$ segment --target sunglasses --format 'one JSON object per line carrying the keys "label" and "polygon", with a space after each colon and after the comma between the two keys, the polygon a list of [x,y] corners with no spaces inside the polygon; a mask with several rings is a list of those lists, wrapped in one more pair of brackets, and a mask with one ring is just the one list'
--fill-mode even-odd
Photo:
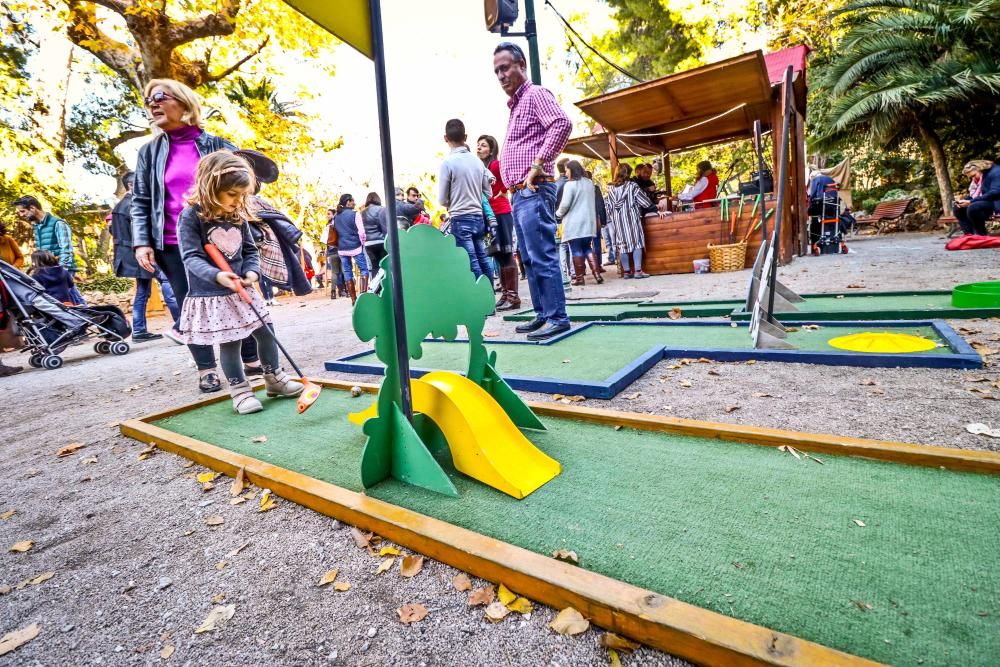
{"label": "sunglasses", "polygon": [[159,104],[163,102],[168,99],[176,99],[175,97],[169,94],[162,91],[157,91],[148,97],[144,100],[146,107],[150,106],[154,104]]}
{"label": "sunglasses", "polygon": [[526,61],[523,50],[515,43],[505,41],[500,43],[497,47],[495,51],[504,50],[511,52],[515,60],[520,61]]}

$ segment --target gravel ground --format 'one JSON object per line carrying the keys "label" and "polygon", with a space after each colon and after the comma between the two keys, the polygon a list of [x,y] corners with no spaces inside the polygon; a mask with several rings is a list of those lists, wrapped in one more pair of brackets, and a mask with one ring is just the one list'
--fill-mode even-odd
{"label": "gravel ground", "polygon": [[[256,512],[256,501],[230,506],[227,482],[205,493],[193,477],[204,469],[164,452],[139,462],[140,445],[117,434],[117,421],[197,399],[193,367],[184,348],[163,341],[138,345],[128,356],[96,359],[88,347],[72,348],[60,372],[32,370],[0,380],[0,475],[6,482],[0,501],[0,585],[12,586],[50,571],[53,578],[0,595],[0,634],[38,622],[42,633],[6,658],[7,664],[193,664],[494,665],[607,665],[608,653],[597,644],[602,632],[594,629],[574,638],[561,638],[546,627],[556,611],[538,605],[529,618],[513,615],[497,625],[484,622],[481,608],[470,608],[450,583],[458,571],[430,560],[418,576],[404,580],[396,572],[374,575],[378,561],[356,547],[346,526],[283,500],[269,513]],[[974,388],[1000,399],[996,363],[980,371],[842,368],[780,363],[689,363],[665,360],[612,401],[587,400],[588,405],[725,422],[999,451],[1000,440],[965,433],[965,424],[980,421],[1000,428],[1000,401],[980,399]],[[958,282],[1000,279],[998,251],[945,253],[940,236],[907,234],[856,240],[849,255],[799,259],[781,271],[781,279],[800,292],[836,291],[861,282],[868,290],[946,289]],[[279,302],[273,311],[280,335],[306,370],[318,374],[324,360],[367,348],[351,332],[348,302],[316,296]],[[596,298],[654,292],[661,298],[740,298],[748,275],[736,274],[666,276],[633,283],[610,277],[604,285],[573,289],[569,298]],[[967,339],[1000,350],[1000,319],[951,322]],[[217,631],[193,634],[215,604],[236,605],[233,619]],[[661,652],[643,649],[622,659],[625,665],[685,665]],[[395,610],[408,603],[421,602],[430,612],[426,619],[409,627],[400,623]],[[315,586],[321,575],[333,567],[353,586],[347,593]],[[513,324],[494,318],[486,326],[501,337],[513,336]],[[56,450],[75,441],[86,445],[68,457],[56,458]],[[6,551],[21,539],[35,542],[26,554]],[[218,515],[225,521],[217,527],[206,525],[205,518]],[[4,361],[24,363],[23,355],[6,355]],[[171,658],[159,657],[165,647],[175,647]]]}

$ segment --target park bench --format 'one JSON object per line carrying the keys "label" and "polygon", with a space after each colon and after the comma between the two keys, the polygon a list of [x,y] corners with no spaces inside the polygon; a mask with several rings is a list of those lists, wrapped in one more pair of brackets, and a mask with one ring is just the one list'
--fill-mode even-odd
{"label": "park bench", "polygon": [[[946,237],[950,239],[960,232],[957,217],[953,216],[941,216],[936,223],[940,226],[947,225],[948,227]],[[1000,228],[1000,214],[994,213],[987,222],[987,232],[992,233],[996,228]]]}
{"label": "park bench", "polygon": [[898,230],[903,217],[909,210],[916,197],[907,198],[880,202],[869,216],[856,216],[856,227],[871,225],[875,227],[877,235],[885,231],[892,225]]}

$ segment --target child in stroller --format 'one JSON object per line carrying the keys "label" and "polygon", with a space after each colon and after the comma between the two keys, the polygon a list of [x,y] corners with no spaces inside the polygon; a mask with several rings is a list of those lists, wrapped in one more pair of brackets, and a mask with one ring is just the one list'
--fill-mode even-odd
{"label": "child in stroller", "polygon": [[54,370],[63,365],[61,354],[69,345],[77,344],[91,337],[101,338],[93,347],[98,354],[126,355],[130,349],[125,340],[132,332],[124,313],[115,306],[65,306],[49,295],[40,283],[7,263],[0,260],[0,319],[13,318],[18,333],[24,340],[25,350],[30,354],[29,365]]}

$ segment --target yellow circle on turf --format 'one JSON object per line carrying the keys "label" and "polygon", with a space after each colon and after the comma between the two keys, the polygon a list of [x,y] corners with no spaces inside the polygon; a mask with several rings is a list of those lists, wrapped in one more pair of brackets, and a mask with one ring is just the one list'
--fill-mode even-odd
{"label": "yellow circle on turf", "polygon": [[910,353],[927,351],[936,348],[936,343],[928,338],[907,334],[880,332],[867,332],[838,337],[827,341],[831,346],[843,350],[866,353]]}

